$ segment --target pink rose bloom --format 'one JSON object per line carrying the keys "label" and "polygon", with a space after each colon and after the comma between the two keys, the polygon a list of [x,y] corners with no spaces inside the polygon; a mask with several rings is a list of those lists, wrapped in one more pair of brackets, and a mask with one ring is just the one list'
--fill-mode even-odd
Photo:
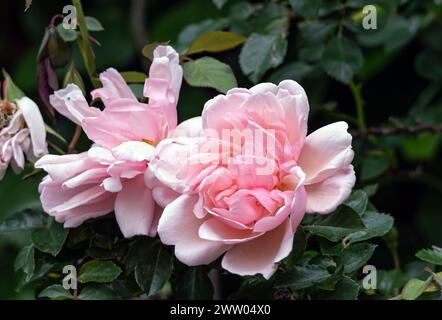
{"label": "pink rose bloom", "polygon": [[[159,143],[145,177],[149,185],[152,175],[164,185],[154,189],[154,194],[165,207],[159,222],[158,233],[163,243],[175,246],[176,257],[185,264],[192,266],[211,263],[223,254],[222,265],[226,270],[241,275],[252,275],[260,273],[268,280],[275,271],[278,263],[291,252],[295,232],[306,212],[330,213],[348,197],[355,182],[355,175],[352,165],[353,153],[351,145],[352,137],[347,131],[348,125],[344,122],[337,122],[321,128],[307,136],[308,100],[304,89],[296,82],[288,80],[276,85],[268,83],[260,84],[250,89],[234,89],[207,102],[201,118],[190,119],[193,128],[201,129],[199,133],[185,131],[186,137],[171,137]],[[233,138],[239,132],[250,132],[238,138]]]}
{"label": "pink rose bloom", "polygon": [[29,97],[24,97],[12,102],[5,100],[0,101],[0,180],[3,178],[9,163],[16,174],[20,173],[23,169],[25,164],[25,154],[29,161],[34,162],[48,152],[46,141],[46,131],[44,122],[38,107]]}
{"label": "pink rose bloom", "polygon": [[76,227],[86,220],[107,214],[114,211],[117,221],[124,236],[129,237],[136,235],[155,235],[158,221],[162,208],[156,205],[152,197],[152,190],[144,185],[144,174],[156,145],[176,127],[177,119],[176,109],[182,78],[182,71],[177,53],[170,46],[158,46],[154,52],[154,58],[144,90],[149,98],[149,104],[140,103],[122,77],[115,69],[110,69],[100,74],[100,81],[104,86],[91,92],[92,97],[101,99],[105,106],[104,110],[89,106],[81,91],[76,85],[70,84],[66,88],[56,92],[50,98],[51,103],[56,110],[83,128],[87,136],[95,143],[88,152],[64,156],[46,155],[36,165],[49,173],[40,184],[41,200],[45,211],[67,227]]}

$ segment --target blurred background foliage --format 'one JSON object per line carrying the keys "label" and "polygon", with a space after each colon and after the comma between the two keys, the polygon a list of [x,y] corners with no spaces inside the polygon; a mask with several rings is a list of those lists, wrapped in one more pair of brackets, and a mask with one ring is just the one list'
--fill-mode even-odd
{"label": "blurred background foliage", "polygon": [[[441,154],[442,92],[442,25],[440,0],[342,0],[313,1],[168,0],[96,1],[84,0],[83,5],[86,15],[98,18],[105,30],[92,34],[101,45],[94,45],[96,68],[98,72],[112,66],[120,71],[137,70],[147,73],[149,62],[141,53],[146,43],[169,42],[183,54],[206,31],[227,30],[247,38],[245,43],[230,50],[209,55],[231,66],[239,87],[249,87],[258,82],[269,81],[277,83],[284,79],[294,79],[303,85],[309,97],[311,109],[309,132],[332,121],[344,120],[349,122],[354,135],[355,163],[358,175],[357,188],[365,188],[373,205],[381,212],[385,212],[394,217],[398,238],[398,256],[404,272],[425,279],[409,270],[422,270],[407,263],[417,264],[415,254],[419,249],[442,244],[442,159]],[[9,72],[17,85],[29,96],[37,101],[38,95],[36,59],[45,29],[54,15],[59,14],[69,1],[44,1],[34,0],[30,9],[24,12],[24,1],[9,1],[2,3],[1,17],[2,25],[0,55],[1,66]],[[14,261],[21,247],[28,243],[29,234],[0,234],[0,299],[33,298],[35,293],[32,286],[20,291],[20,275],[14,272]],[[27,208],[40,208],[37,187],[41,174],[24,180],[8,172],[0,185],[0,220],[17,211]],[[214,89],[191,86],[184,83],[178,108],[180,120],[199,115],[206,100],[218,94]],[[380,269],[392,270],[395,266],[387,246],[379,242],[371,263]],[[378,30],[361,29],[362,6],[375,3],[378,13]],[[66,137],[72,136],[75,127],[57,115],[56,129]],[[73,46],[73,62],[84,79],[88,78],[78,47]],[[82,151],[88,147],[88,140],[83,135],[76,149]],[[196,60],[209,54],[199,52],[187,55]],[[68,66],[56,70],[59,79],[63,79]],[[91,88],[90,82],[85,80],[87,88]]]}

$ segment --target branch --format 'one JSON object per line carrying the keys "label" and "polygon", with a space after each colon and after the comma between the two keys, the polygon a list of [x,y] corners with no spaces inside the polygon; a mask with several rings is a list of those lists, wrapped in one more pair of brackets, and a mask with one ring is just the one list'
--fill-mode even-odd
{"label": "branch", "polygon": [[366,138],[370,136],[381,136],[403,134],[407,134],[414,135],[422,132],[426,132],[437,133],[442,132],[442,125],[422,124],[423,125],[412,126],[408,126],[398,125],[394,127],[380,128],[368,128],[364,130],[355,130],[351,132],[352,136],[357,139],[362,139]]}

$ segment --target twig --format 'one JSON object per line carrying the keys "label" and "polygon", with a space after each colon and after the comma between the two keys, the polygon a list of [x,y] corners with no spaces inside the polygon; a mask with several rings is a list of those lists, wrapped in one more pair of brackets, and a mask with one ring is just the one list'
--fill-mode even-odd
{"label": "twig", "polygon": [[75,129],[75,131],[71,140],[68,146],[68,150],[67,150],[69,154],[73,152],[75,149],[77,143],[81,135],[82,131],[81,127],[77,125]]}
{"label": "twig", "polygon": [[401,134],[409,134],[414,135],[422,132],[426,132],[437,133],[442,132],[442,125],[422,124],[423,125],[412,126],[408,126],[398,125],[394,127],[380,128],[375,127],[371,128],[368,128],[364,130],[356,130],[351,132],[352,136],[357,139],[362,139],[371,136],[381,136]]}

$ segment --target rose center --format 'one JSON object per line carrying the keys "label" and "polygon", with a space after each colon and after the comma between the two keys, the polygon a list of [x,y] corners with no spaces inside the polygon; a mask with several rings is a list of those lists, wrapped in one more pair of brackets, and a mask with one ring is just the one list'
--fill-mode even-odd
{"label": "rose center", "polygon": [[12,119],[15,113],[18,109],[17,107],[14,103],[10,102],[7,100],[2,100],[0,103],[0,129],[7,127]]}

